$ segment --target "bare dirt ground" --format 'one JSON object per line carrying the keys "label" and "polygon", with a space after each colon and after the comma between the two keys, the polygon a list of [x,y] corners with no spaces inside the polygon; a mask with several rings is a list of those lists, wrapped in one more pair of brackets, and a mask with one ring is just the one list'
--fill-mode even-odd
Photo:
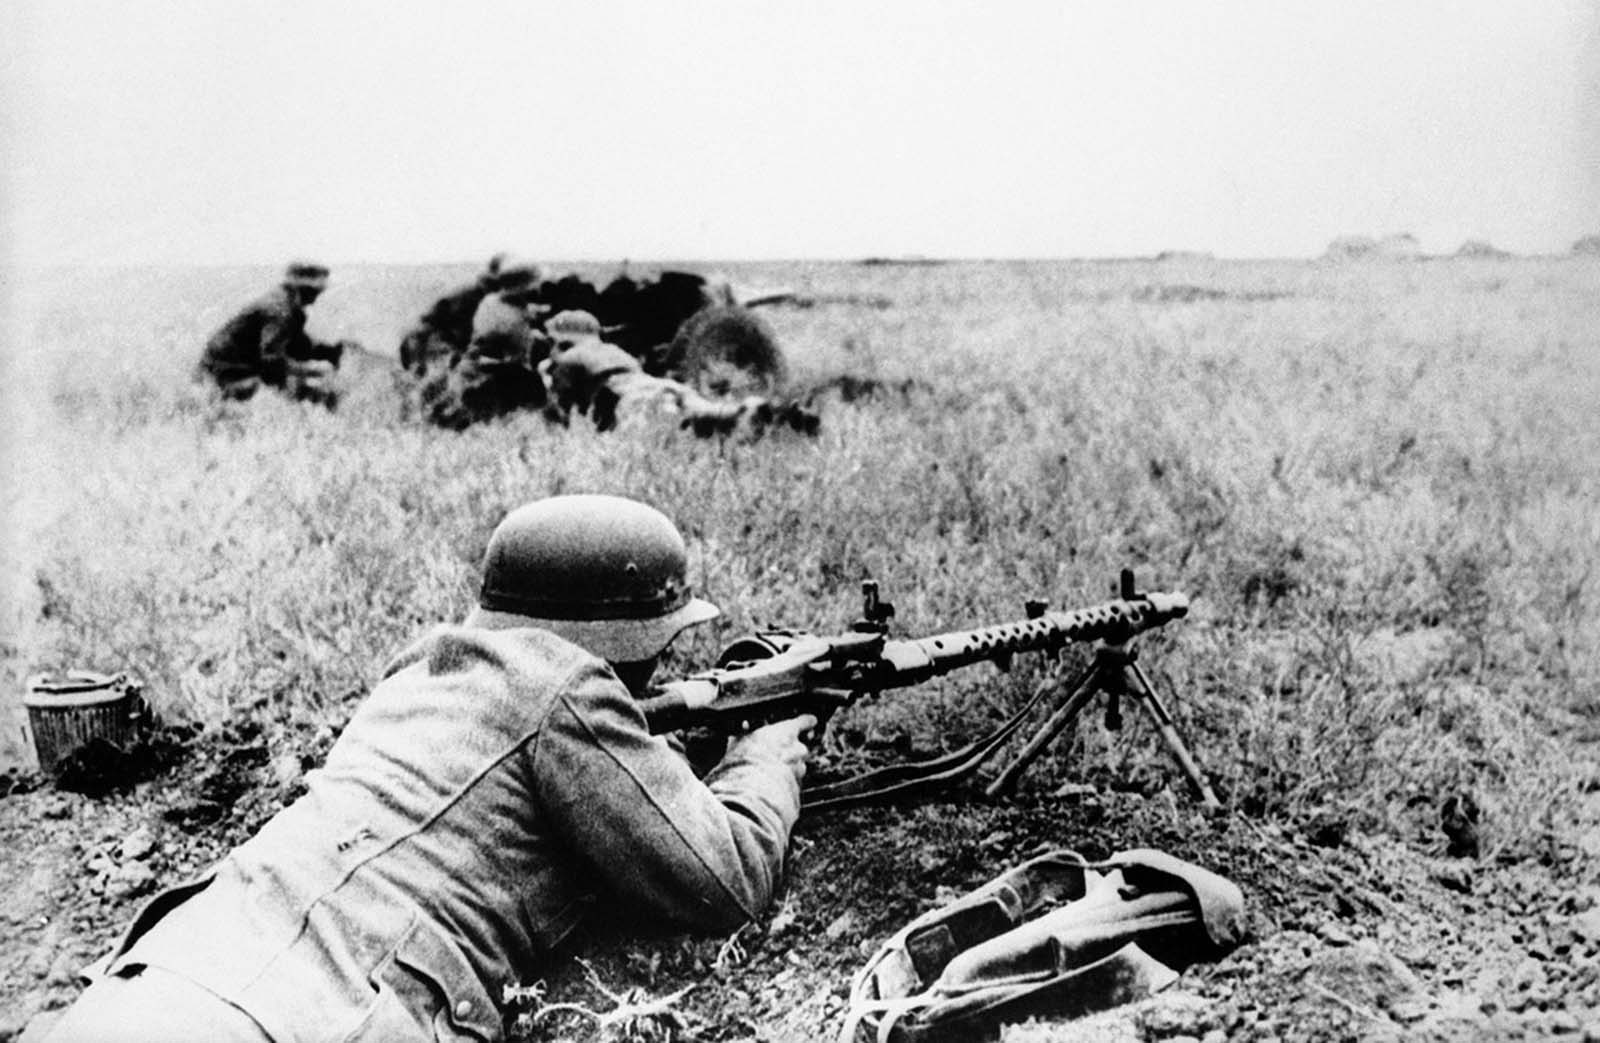
{"label": "bare dirt ground", "polygon": [[[854,809],[803,822],[794,843],[785,895],[765,919],[728,938],[671,937],[623,941],[601,928],[525,981],[542,996],[513,1005],[524,1016],[507,1024],[515,1039],[809,1040],[833,1038],[842,1017],[851,974],[882,940],[914,915],[1045,849],[1068,847],[1094,860],[1131,847],[1158,847],[1218,871],[1240,884],[1250,904],[1251,940],[1222,962],[1192,968],[1176,986],[1152,1000],[1067,1026],[1038,1024],[1007,1029],[1003,1038],[1015,1040],[1433,1040],[1554,1038],[1600,1040],[1600,821],[1571,845],[1515,866],[1429,852],[1446,844],[1357,835],[1328,820],[1291,830],[1231,813],[1207,815],[1183,795],[1071,787],[994,803],[959,793],[909,806]],[[95,795],[56,789],[37,777],[7,776],[9,794],[0,800],[0,877],[9,882],[0,899],[0,1040],[36,1039],[80,988],[76,972],[106,950],[148,894],[209,864],[295,796],[333,737],[277,725],[244,724],[217,738],[193,741],[179,732],[134,787]],[[617,996],[646,1003],[686,990],[660,1018],[628,1028],[572,1012],[531,1016],[545,1003],[577,1004],[601,1015],[617,1008]],[[1600,820],[1600,792],[1589,801]]]}

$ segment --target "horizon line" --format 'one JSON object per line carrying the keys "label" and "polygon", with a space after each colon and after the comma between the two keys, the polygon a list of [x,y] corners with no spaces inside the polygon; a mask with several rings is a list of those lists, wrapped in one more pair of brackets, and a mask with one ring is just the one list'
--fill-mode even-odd
{"label": "horizon line", "polygon": [[[759,264],[828,264],[883,267],[958,264],[1056,263],[1152,263],[1174,260],[1250,263],[1336,261],[1342,263],[1448,260],[1550,260],[1596,256],[1573,245],[1563,252],[1521,252],[1496,249],[1493,253],[1477,254],[1459,250],[1443,253],[1392,253],[1380,248],[1353,254],[1322,253],[1302,255],[1220,255],[1204,250],[1167,249],[1156,254],[1052,255],[983,256],[975,255],[870,254],[861,256],[765,257],[566,257],[532,258],[539,265],[636,265],[647,267],[678,265]],[[323,259],[307,252],[275,260],[205,261],[32,261],[0,260],[0,269],[29,270],[77,269],[111,270],[133,268],[237,268],[278,267],[290,261],[310,257],[330,266],[432,267],[482,264],[483,257],[447,259],[399,260],[363,258]]]}

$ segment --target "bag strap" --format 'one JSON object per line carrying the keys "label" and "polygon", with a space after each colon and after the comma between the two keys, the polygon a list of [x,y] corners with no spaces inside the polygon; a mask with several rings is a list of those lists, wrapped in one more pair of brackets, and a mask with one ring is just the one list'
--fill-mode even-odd
{"label": "bag strap", "polygon": [[806,787],[802,789],[802,814],[811,814],[930,791],[961,781],[970,776],[1011,737],[1039,704],[1059,686],[1055,681],[1048,681],[1040,684],[1024,705],[987,735],[955,751],[932,759],[895,764],[865,772],[838,781]]}

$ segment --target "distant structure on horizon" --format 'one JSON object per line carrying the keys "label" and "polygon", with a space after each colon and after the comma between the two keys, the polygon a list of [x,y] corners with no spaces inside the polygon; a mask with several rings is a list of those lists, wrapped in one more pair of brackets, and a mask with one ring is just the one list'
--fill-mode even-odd
{"label": "distant structure on horizon", "polygon": [[858,265],[871,267],[884,266],[934,266],[948,263],[945,259],[916,255],[906,255],[904,256],[871,256],[863,258],[857,261]]}
{"label": "distant structure on horizon", "polygon": [[1586,235],[1574,242],[1571,248],[1571,254],[1581,256],[1600,256],[1600,234]]}
{"label": "distant structure on horizon", "polygon": [[1362,259],[1414,259],[1421,256],[1420,242],[1410,233],[1399,233],[1378,239],[1364,235],[1349,235],[1337,237],[1329,243],[1323,255],[1324,259],[1335,261],[1344,261]]}
{"label": "distant structure on horizon", "polygon": [[1456,252],[1455,256],[1463,258],[1486,259],[1501,259],[1513,256],[1510,252],[1497,248],[1487,241],[1480,239],[1470,239],[1463,242]]}

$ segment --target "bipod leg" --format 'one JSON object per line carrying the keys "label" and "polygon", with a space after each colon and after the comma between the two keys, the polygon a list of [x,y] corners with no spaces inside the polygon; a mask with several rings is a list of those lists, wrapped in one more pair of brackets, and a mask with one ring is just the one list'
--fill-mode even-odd
{"label": "bipod leg", "polygon": [[1160,737],[1180,766],[1205,806],[1212,809],[1220,808],[1221,804],[1177,730],[1174,719],[1137,663],[1129,662],[1123,668],[1121,688],[1135,699],[1150,715]]}
{"label": "bipod leg", "polygon": [[1044,749],[1082,710],[1091,697],[1103,688],[1106,677],[1105,668],[1098,651],[1094,660],[1082,673],[1067,700],[1042,723],[1013,761],[1002,770],[985,788],[986,796],[993,798],[1012,792],[1019,778]]}

